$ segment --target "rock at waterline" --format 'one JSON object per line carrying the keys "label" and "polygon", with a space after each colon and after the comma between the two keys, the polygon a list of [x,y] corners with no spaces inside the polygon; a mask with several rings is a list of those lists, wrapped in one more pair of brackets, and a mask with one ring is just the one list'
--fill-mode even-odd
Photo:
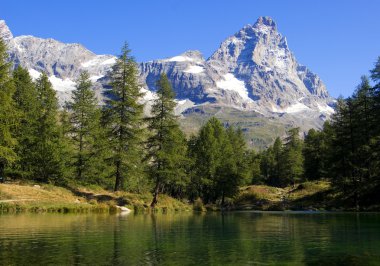
{"label": "rock at waterline", "polygon": [[116,206],[120,211],[120,212],[124,213],[128,213],[132,211],[128,208],[123,206]]}

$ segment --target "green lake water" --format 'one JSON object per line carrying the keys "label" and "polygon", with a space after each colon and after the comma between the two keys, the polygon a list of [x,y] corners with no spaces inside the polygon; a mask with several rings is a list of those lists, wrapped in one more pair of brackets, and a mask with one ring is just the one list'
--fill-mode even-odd
{"label": "green lake water", "polygon": [[224,214],[219,213],[205,214],[180,213],[176,214],[143,214],[115,215],[34,214],[0,215],[0,265],[380,265],[380,214],[370,213],[324,213],[280,212],[263,213],[257,212],[232,212]]}

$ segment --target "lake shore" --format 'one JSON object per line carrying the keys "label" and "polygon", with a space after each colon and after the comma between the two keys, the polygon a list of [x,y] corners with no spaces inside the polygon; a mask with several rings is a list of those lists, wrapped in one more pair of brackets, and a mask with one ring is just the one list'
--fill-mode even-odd
{"label": "lake shore", "polygon": [[[349,200],[333,190],[330,183],[325,181],[303,182],[292,187],[279,188],[262,185],[254,185],[243,187],[235,198],[226,200],[226,205],[222,207],[218,204],[203,204],[199,199],[192,203],[175,199],[165,195],[160,195],[158,205],[153,209],[149,208],[152,197],[151,193],[138,194],[123,192],[112,192],[98,188],[76,187],[60,187],[47,184],[35,183],[10,183],[0,184],[0,213],[34,212],[77,213],[86,213],[90,212],[101,213],[115,213],[123,211],[123,207],[135,212],[157,212],[161,213],[170,212],[197,211],[236,211],[247,210],[270,211],[358,211],[348,204]],[[376,205],[361,207],[360,211],[380,211],[380,206]]]}

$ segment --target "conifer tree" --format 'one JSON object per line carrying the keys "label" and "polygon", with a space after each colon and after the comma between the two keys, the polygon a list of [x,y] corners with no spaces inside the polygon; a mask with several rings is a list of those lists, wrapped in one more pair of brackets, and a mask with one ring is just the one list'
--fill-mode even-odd
{"label": "conifer tree", "polygon": [[18,144],[16,152],[19,158],[14,170],[20,177],[33,178],[32,163],[34,154],[31,148],[35,144],[38,127],[38,117],[39,109],[37,97],[37,90],[27,70],[22,68],[20,65],[13,72],[13,78],[15,86],[15,91],[13,98],[20,117],[20,123],[18,128],[15,132],[15,137],[17,138]]}
{"label": "conifer tree", "polygon": [[323,177],[325,170],[323,157],[325,152],[323,138],[323,133],[319,132],[314,129],[310,129],[305,137],[303,150],[304,162],[305,177],[309,180],[317,180]]}
{"label": "conifer tree", "polygon": [[174,111],[176,105],[174,92],[172,89],[167,76],[163,74],[157,82],[157,98],[154,102],[151,111],[152,116],[148,120],[148,129],[153,134],[149,137],[147,145],[148,148],[149,168],[150,175],[154,183],[153,199],[151,205],[153,208],[158,201],[157,197],[160,191],[166,191],[175,196],[182,196],[187,184],[186,162],[187,160],[186,155],[187,151],[186,140],[184,135],[180,129]]}
{"label": "conifer tree", "polygon": [[284,169],[283,164],[283,145],[282,140],[278,137],[277,137],[273,145],[273,163],[271,166],[270,177],[269,184],[273,185],[274,186],[280,186],[284,185],[283,175],[282,174]]}
{"label": "conifer tree", "polygon": [[62,183],[66,182],[70,179],[72,180],[74,176],[73,163],[73,158],[75,153],[72,141],[71,129],[72,127],[70,121],[70,115],[67,106],[61,110],[59,110],[58,115],[59,121],[58,125],[59,133],[59,139],[58,146],[60,159]]}
{"label": "conifer tree", "polygon": [[213,116],[201,129],[198,136],[192,143],[190,147],[190,155],[193,159],[195,169],[192,173],[191,181],[192,191],[192,197],[194,198],[198,196],[202,198],[205,203],[214,202],[221,198],[221,204],[224,204],[225,197],[231,197],[235,195],[246,174],[248,169],[246,163],[245,156],[246,152],[242,134],[240,130],[235,131],[232,128],[226,131],[223,127],[220,121]]}
{"label": "conifer tree", "polygon": [[212,116],[200,130],[194,144],[189,148],[191,149],[190,153],[194,161],[195,169],[191,178],[192,192],[192,198],[201,197],[205,203],[214,202],[218,196],[218,191],[216,190],[217,180],[217,172],[221,164],[222,154],[221,147],[225,137],[225,131],[219,120]]}
{"label": "conifer tree", "polygon": [[[371,78],[375,83],[375,84],[372,88],[372,92],[371,94],[374,98],[374,112],[376,116],[376,117],[380,117],[380,56],[379,56],[375,65],[374,69],[371,70]],[[380,135],[380,125],[378,122],[377,125],[375,135]]]}
{"label": "conifer tree", "polygon": [[99,156],[95,148],[97,139],[97,135],[101,129],[100,126],[100,110],[97,106],[97,100],[94,91],[91,89],[92,85],[87,72],[82,72],[77,82],[77,86],[72,95],[72,103],[69,104],[69,108],[71,112],[70,119],[71,127],[70,134],[74,147],[74,162],[76,179],[81,182],[91,182],[92,175],[95,174],[96,170],[100,165],[94,163],[95,157]]}
{"label": "conifer tree", "polygon": [[138,101],[143,95],[140,91],[140,85],[138,81],[138,71],[136,63],[131,55],[127,43],[122,48],[121,54],[112,69],[111,74],[111,81],[110,86],[112,87],[111,98],[107,103],[105,110],[105,115],[107,123],[107,129],[109,142],[109,146],[112,151],[110,159],[114,169],[115,183],[114,190],[118,191],[126,188],[126,179],[132,179],[142,174],[142,163],[143,151],[142,147],[143,127],[143,105]]}
{"label": "conifer tree", "polygon": [[226,137],[223,141],[221,148],[221,163],[218,170],[217,187],[216,186],[217,192],[221,194],[221,205],[224,206],[226,197],[232,197],[238,193],[239,186],[241,185],[249,173],[246,145],[242,132],[240,128],[236,130],[230,127],[226,131]]}
{"label": "conifer tree", "polygon": [[55,92],[52,87],[52,85],[48,79],[47,75],[44,73],[37,79],[36,84],[38,104],[38,109],[37,120],[38,126],[35,143],[30,149],[33,151],[32,162],[33,172],[36,179],[40,181],[47,182],[59,183],[63,182],[63,173],[64,167],[62,159],[62,145],[60,137],[61,136],[58,121],[58,103]]}
{"label": "conifer tree", "polygon": [[283,154],[284,162],[284,167],[283,171],[284,175],[290,182],[294,186],[296,182],[301,180],[303,176],[303,164],[302,145],[302,141],[299,136],[299,128],[293,128],[288,131],[287,134],[288,135],[285,141],[285,145]]}
{"label": "conifer tree", "polygon": [[244,185],[250,185],[255,183],[263,183],[264,181],[264,175],[261,170],[261,166],[263,157],[261,153],[258,153],[253,150],[249,150],[251,151],[247,151],[248,158],[249,172],[249,179],[245,179]]}
{"label": "conifer tree", "polygon": [[260,153],[260,171],[263,178],[263,180],[253,180],[253,184],[261,184],[264,182],[263,181],[271,185],[272,171],[272,170],[274,163],[273,146],[269,146],[268,148]]}
{"label": "conifer tree", "polygon": [[378,178],[380,175],[380,57],[378,57],[377,61],[373,70],[371,70],[371,78],[375,84],[372,89],[372,93],[371,94],[373,98],[373,117],[376,118],[372,121],[374,125],[373,128],[373,133],[370,140],[372,169],[373,169],[372,174],[375,177],[371,179],[374,183],[374,187],[380,187],[380,178]]}
{"label": "conifer tree", "polygon": [[18,118],[14,102],[12,98],[14,91],[14,84],[13,84],[10,72],[10,63],[8,63],[8,55],[6,49],[6,45],[0,37],[0,179],[2,182],[5,178],[5,167],[15,161],[17,157],[17,155],[14,150],[17,142],[16,138],[12,134],[17,127],[18,122]]}

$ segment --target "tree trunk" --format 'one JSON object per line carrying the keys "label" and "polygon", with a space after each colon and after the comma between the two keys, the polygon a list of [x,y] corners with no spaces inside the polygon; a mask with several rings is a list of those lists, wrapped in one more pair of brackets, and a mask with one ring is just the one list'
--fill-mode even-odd
{"label": "tree trunk", "polygon": [[158,198],[159,190],[159,183],[157,180],[153,195],[153,199],[152,202],[150,206],[153,208],[154,208],[158,201],[157,196]]}
{"label": "tree trunk", "polygon": [[0,162],[0,183],[4,183],[5,181],[5,174],[4,172],[5,166],[3,162]]}
{"label": "tree trunk", "polygon": [[121,181],[120,166],[120,161],[117,161],[116,164],[116,175],[115,184],[114,191],[119,191],[121,186]]}
{"label": "tree trunk", "polygon": [[81,131],[79,138],[79,150],[78,167],[78,179],[81,180],[82,180],[82,174],[83,160],[82,156],[83,148],[83,135]]}
{"label": "tree trunk", "polygon": [[223,208],[225,201],[225,194],[223,190],[222,193],[222,198],[221,205]]}
{"label": "tree trunk", "polygon": [[360,210],[359,199],[360,187],[359,187],[360,185],[357,179],[357,178],[354,177],[354,185],[355,189],[354,194],[355,207],[356,211],[359,211]]}

